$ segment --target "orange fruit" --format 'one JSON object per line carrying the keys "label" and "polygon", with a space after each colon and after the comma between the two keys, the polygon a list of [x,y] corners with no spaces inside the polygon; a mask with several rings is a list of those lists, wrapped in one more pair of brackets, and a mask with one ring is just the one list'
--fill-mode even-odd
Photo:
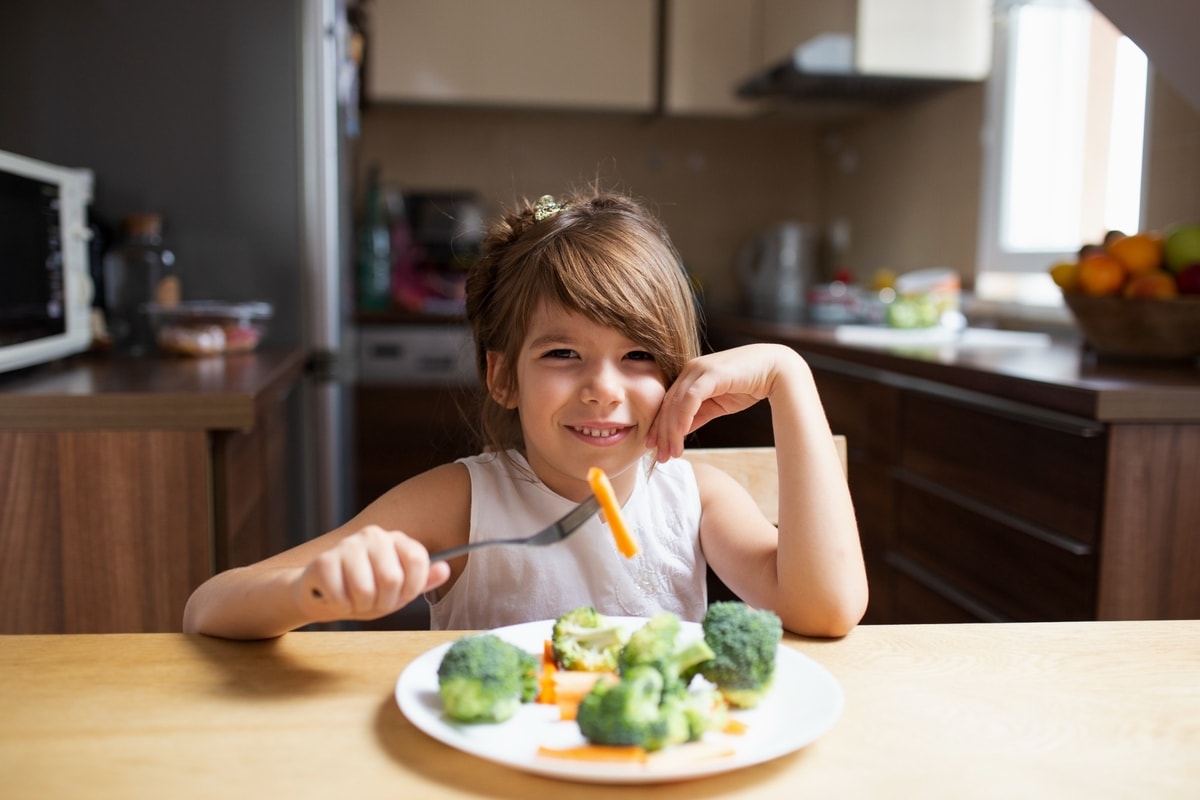
{"label": "orange fruit", "polygon": [[1148,233],[1139,233],[1118,238],[1106,245],[1105,251],[1123,264],[1131,275],[1141,274],[1162,268],[1163,260],[1163,247],[1160,238]]}
{"label": "orange fruit", "polygon": [[1079,266],[1079,262],[1060,262],[1055,264],[1050,268],[1049,272],[1052,279],[1059,288],[1064,292],[1074,292],[1078,290],[1079,286],[1078,280]]}
{"label": "orange fruit", "polygon": [[1178,295],[1178,288],[1174,276],[1164,270],[1154,270],[1134,275],[1130,278],[1123,291],[1124,297],[1135,298],[1172,298]]}
{"label": "orange fruit", "polygon": [[1122,263],[1107,253],[1089,255],[1080,261],[1078,271],[1079,286],[1083,293],[1094,296],[1115,295],[1120,293],[1128,276],[1128,270]]}

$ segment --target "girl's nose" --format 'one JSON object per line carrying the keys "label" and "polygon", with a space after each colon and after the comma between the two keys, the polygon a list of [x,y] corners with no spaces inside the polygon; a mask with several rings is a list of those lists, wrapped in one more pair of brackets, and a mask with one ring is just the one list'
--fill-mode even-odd
{"label": "girl's nose", "polygon": [[594,402],[604,405],[619,402],[623,396],[623,384],[620,371],[615,365],[605,361],[597,363],[587,374],[582,387],[581,393],[585,402]]}

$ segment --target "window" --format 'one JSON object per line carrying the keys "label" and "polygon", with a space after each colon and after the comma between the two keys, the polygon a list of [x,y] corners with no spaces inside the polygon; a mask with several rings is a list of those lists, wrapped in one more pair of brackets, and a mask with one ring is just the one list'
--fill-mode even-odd
{"label": "window", "polygon": [[1061,304],[1061,295],[1045,273],[1053,262],[1074,257],[1083,244],[1101,241],[1108,230],[1137,231],[1140,226],[1143,144],[1146,116],[1147,63],[1144,54],[1084,0],[997,0],[995,61],[989,82],[985,132],[985,156],[976,293],[983,298],[1051,305]]}

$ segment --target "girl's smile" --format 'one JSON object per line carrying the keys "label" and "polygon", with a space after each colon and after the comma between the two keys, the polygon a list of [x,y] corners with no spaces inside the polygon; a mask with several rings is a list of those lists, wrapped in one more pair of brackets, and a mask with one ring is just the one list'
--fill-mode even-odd
{"label": "girl's smile", "polygon": [[570,429],[583,438],[590,444],[601,446],[612,446],[622,441],[634,430],[633,426],[615,426],[611,424],[597,423],[593,425],[577,426],[570,426]]}

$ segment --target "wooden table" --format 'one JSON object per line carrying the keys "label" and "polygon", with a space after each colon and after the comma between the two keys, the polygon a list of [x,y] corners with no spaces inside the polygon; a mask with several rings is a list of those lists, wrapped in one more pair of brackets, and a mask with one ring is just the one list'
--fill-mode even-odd
{"label": "wooden table", "polygon": [[210,798],[219,797],[422,798],[645,797],[680,798],[951,797],[955,798],[1200,797],[1200,620],[903,626],[862,626],[840,641],[785,640],[835,673],[846,694],[845,712],[831,731],[803,750],[758,766],[686,783],[628,787],[567,784],[476,759],[429,738],[406,721],[393,700],[395,678],[416,655],[461,634],[425,632],[297,632],[268,643],[237,643],[170,633],[0,637],[0,770],[5,798]]}

